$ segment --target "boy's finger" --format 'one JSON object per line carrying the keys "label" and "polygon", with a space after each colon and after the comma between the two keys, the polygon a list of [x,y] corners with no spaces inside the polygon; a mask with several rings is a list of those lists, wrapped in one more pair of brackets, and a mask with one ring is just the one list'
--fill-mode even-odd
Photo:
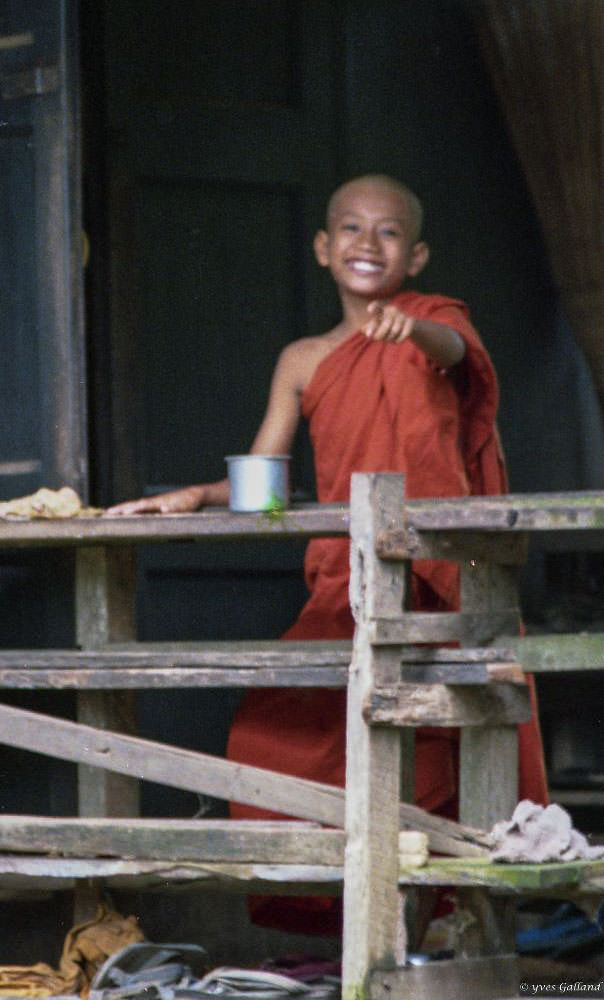
{"label": "boy's finger", "polygon": [[398,311],[391,315],[391,320],[387,339],[394,342],[398,342],[400,334],[401,334],[405,320],[405,316]]}
{"label": "boy's finger", "polygon": [[392,325],[392,317],[388,315],[385,315],[377,327],[372,337],[377,340],[384,340],[388,338]]}
{"label": "boy's finger", "polygon": [[411,316],[404,316],[401,330],[397,338],[397,342],[401,343],[409,337],[413,330],[415,323],[415,318]]}

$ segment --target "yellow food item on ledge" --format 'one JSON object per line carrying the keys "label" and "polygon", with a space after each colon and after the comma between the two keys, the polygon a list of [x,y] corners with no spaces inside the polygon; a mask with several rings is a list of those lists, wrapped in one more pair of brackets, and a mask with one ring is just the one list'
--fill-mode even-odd
{"label": "yellow food item on ledge", "polygon": [[79,496],[75,490],[67,486],[57,490],[52,490],[44,487],[39,489],[33,494],[0,503],[0,518],[33,518],[56,519],[84,516],[99,516],[103,511],[99,508],[87,507],[83,506]]}

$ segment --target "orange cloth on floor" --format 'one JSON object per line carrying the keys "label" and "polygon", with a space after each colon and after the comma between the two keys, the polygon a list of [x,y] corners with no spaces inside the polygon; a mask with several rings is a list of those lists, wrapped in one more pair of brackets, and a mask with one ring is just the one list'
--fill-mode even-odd
{"label": "orange cloth on floor", "polygon": [[[407,498],[500,494],[507,490],[505,465],[496,427],[498,388],[494,368],[462,302],[441,296],[404,292],[395,301],[405,313],[454,328],[463,338],[467,349],[462,363],[449,373],[437,367],[409,339],[400,345],[373,341],[358,332],[339,345],[320,363],[302,398],[302,411],[308,422],[314,450],[318,500],[322,502],[348,501],[352,472],[404,472]],[[342,786],[345,780],[345,692],[319,689],[273,689],[248,692],[234,720],[229,739],[229,759]],[[323,538],[310,541],[305,556],[305,574],[310,596],[293,626],[283,636],[284,640],[351,638],[354,624],[348,602],[349,540]],[[456,794],[456,729],[419,729],[416,743],[416,802],[426,809],[437,810]],[[412,590],[414,608],[424,610],[450,610],[458,607],[459,575],[455,564],[423,560],[413,563]],[[521,730],[520,793],[543,803],[547,796],[537,716]],[[233,803],[232,816],[268,817],[276,814]]]}
{"label": "orange cloth on floor", "polygon": [[94,977],[108,957],[133,943],[146,940],[135,916],[124,917],[103,903],[98,906],[95,917],[72,928],[65,938],[59,969],[54,969],[42,962],[29,966],[0,965],[0,998],[44,998],[78,994],[82,997],[87,997]]}

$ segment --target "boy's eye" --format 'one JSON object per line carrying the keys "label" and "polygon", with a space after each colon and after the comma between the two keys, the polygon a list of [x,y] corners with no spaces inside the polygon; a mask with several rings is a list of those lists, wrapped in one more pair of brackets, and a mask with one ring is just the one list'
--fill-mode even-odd
{"label": "boy's eye", "polygon": [[390,237],[400,237],[401,234],[398,229],[390,227],[386,227],[381,231],[383,235]]}
{"label": "boy's eye", "polygon": [[341,228],[347,231],[358,231],[359,227],[358,224],[352,223],[344,223]]}

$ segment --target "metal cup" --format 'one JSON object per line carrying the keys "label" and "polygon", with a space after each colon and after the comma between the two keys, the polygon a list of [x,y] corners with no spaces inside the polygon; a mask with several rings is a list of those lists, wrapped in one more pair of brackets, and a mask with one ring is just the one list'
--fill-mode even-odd
{"label": "metal cup", "polygon": [[287,508],[290,502],[289,455],[227,455],[226,459],[230,488],[230,510],[238,512],[263,511],[278,511]]}

